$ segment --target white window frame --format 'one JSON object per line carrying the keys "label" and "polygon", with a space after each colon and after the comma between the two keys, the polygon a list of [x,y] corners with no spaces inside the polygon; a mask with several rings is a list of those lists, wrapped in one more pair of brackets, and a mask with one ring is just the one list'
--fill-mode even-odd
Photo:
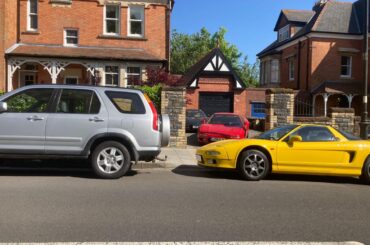
{"label": "white window frame", "polygon": [[[339,77],[344,78],[351,78],[352,76],[352,56],[348,55],[342,55],[341,58],[341,67],[340,72],[341,76]],[[349,58],[349,64],[345,65],[342,64],[342,58],[345,57]],[[347,67],[349,72],[349,74],[345,75],[342,74],[342,69],[343,67]]]}
{"label": "white window frame", "polygon": [[294,81],[295,79],[295,65],[294,58],[290,58],[289,57],[288,62],[289,70],[288,68],[289,75],[289,81]]}
{"label": "white window frame", "polygon": [[287,25],[285,26],[280,29],[279,28],[278,35],[278,41],[281,42],[286,40],[290,38],[290,25]]}
{"label": "white window frame", "polygon": [[77,81],[76,85],[80,84],[79,83],[79,77],[77,76],[66,76],[64,79],[64,84],[68,84],[66,82],[67,79],[76,79]]}
{"label": "white window frame", "polygon": [[270,78],[271,84],[279,84],[280,82],[280,61],[277,59],[272,59],[270,62]]}
{"label": "white window frame", "polygon": [[[106,4],[108,5],[104,5],[103,16],[103,31],[104,35],[115,36],[120,36],[121,32],[121,6],[116,4]],[[118,30],[117,31],[119,32],[113,33],[108,33],[107,30],[107,20],[112,20],[117,21]],[[112,6],[118,8],[118,17],[116,18],[108,18],[106,17],[107,13],[106,11],[107,7],[108,6]]]}
{"label": "white window frame", "polygon": [[[30,31],[37,31],[39,26],[38,19],[39,8],[38,4],[38,0],[28,0],[27,3],[27,30]],[[37,28],[31,28],[31,16],[36,16],[37,20]],[[31,1],[36,1],[36,13],[31,13]]]}
{"label": "white window frame", "polygon": [[[127,22],[128,24],[127,31],[128,31],[127,35],[130,37],[140,37],[140,38],[144,37],[145,31],[145,6],[139,5],[132,5],[128,7],[128,15],[127,13],[128,18]],[[132,34],[131,31],[131,22],[141,22],[142,34]],[[142,20],[132,20],[131,17],[131,10],[132,8],[136,8],[141,10],[142,12]]]}
{"label": "white window frame", "polygon": [[[105,65],[104,68],[104,82],[105,86],[113,86],[120,87],[120,66],[118,65]],[[118,76],[118,83],[117,85],[111,84],[107,84],[106,75],[114,75],[117,74]],[[114,67],[118,68],[118,72],[117,73],[111,72],[107,72],[107,67]]]}
{"label": "white window frame", "polygon": [[[80,30],[71,28],[67,28],[65,29],[64,30],[64,46],[68,46],[77,47],[79,44],[79,31]],[[73,38],[77,39],[77,44],[71,44],[67,43],[67,38],[70,37],[68,38]],[[75,31],[77,32],[77,36],[75,37],[71,36],[67,36],[67,31]]]}
{"label": "white window frame", "polygon": [[[129,76],[132,75],[139,75],[141,80],[142,78],[142,73],[143,75],[142,68],[141,66],[129,65],[131,66],[127,66],[126,71],[126,79],[127,83],[126,81],[127,86],[131,86],[133,85],[129,84]],[[138,73],[129,73],[129,68],[139,68],[140,72]]]}

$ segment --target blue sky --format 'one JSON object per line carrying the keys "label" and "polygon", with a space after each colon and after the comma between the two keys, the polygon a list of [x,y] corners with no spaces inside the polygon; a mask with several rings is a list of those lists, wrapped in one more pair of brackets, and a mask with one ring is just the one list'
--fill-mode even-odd
{"label": "blue sky", "polygon": [[[176,0],[175,7],[172,16],[172,29],[176,29],[178,32],[190,34],[199,31],[202,27],[206,27],[211,33],[217,31],[219,27],[225,27],[228,31],[226,39],[231,43],[235,44],[242,51],[244,55],[248,55],[250,61],[254,62],[256,58],[256,54],[272,42],[276,38],[276,34],[273,30],[281,9],[292,9],[311,10],[315,0],[234,0],[230,1],[226,0]],[[354,0],[345,0],[343,1],[354,2]]]}

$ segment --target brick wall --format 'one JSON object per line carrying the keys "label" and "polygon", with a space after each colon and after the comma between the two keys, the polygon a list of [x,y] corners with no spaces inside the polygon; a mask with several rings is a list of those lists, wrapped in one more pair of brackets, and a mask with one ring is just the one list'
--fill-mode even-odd
{"label": "brick wall", "polygon": [[75,28],[79,30],[79,44],[83,46],[106,46],[144,49],[160,58],[167,59],[166,54],[167,41],[166,24],[166,16],[167,6],[163,5],[146,5],[145,12],[145,39],[131,39],[127,37],[127,18],[128,6],[121,5],[121,24],[120,29],[121,33],[121,37],[117,38],[112,37],[108,38],[102,37],[103,33],[103,27],[104,5],[99,4],[98,1],[89,1],[73,0],[72,5],[50,4],[50,1],[39,1],[39,29],[37,33],[33,33],[27,32],[27,0],[21,0],[20,5],[20,29],[21,33],[20,38],[22,43],[38,43],[63,45],[63,32],[64,28]]}
{"label": "brick wall", "polygon": [[186,89],[184,88],[170,87],[166,87],[162,89],[161,100],[162,100],[161,105],[161,110],[162,114],[168,114],[170,118],[171,124],[171,128],[170,147],[186,147],[187,143],[187,139],[185,130],[186,130],[185,126],[186,122]]}
{"label": "brick wall", "polygon": [[246,91],[245,95],[246,97],[246,117],[249,118],[251,117],[251,103],[254,102],[265,102],[266,98],[265,92],[266,94],[266,89],[260,88],[247,88]]}
{"label": "brick wall", "polygon": [[13,0],[2,0],[0,3],[0,61],[0,90],[5,91],[6,71],[6,63],[4,55],[5,54],[5,50],[12,46],[16,42],[17,36],[17,1]]}

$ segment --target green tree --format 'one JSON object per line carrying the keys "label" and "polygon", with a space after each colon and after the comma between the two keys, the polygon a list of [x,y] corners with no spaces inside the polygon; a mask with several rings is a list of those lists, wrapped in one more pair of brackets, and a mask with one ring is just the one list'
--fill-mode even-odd
{"label": "green tree", "polygon": [[193,65],[213,49],[218,46],[225,55],[228,60],[232,65],[234,69],[242,79],[247,86],[256,86],[258,82],[259,70],[258,63],[254,64],[248,63],[247,56],[243,57],[243,55],[236,46],[228,42],[225,37],[227,31],[225,28],[221,28],[212,35],[206,28],[202,28],[199,32],[192,34],[185,34],[179,33],[175,30],[173,30],[171,44],[171,74],[183,74]]}

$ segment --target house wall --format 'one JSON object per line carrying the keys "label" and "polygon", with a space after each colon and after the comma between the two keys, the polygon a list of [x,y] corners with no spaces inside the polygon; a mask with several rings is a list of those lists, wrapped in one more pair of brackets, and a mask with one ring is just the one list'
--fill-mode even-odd
{"label": "house wall", "polygon": [[[326,80],[333,80],[356,81],[360,81],[363,79],[362,70],[362,40],[331,39],[313,38],[311,48],[312,52],[311,53],[312,60],[310,73],[309,86],[308,88],[310,89],[316,86]],[[340,76],[341,68],[341,55],[348,55],[352,57],[352,78],[343,78]],[[354,49],[359,51],[357,52],[342,52],[339,50],[344,48],[349,48]]]}
{"label": "house wall", "polygon": [[21,33],[20,38],[21,42],[26,43],[51,44],[63,45],[64,31],[65,28],[74,28],[79,30],[79,45],[84,46],[104,46],[126,48],[139,48],[144,49],[160,58],[167,59],[166,54],[167,41],[166,28],[166,17],[167,5],[146,5],[145,12],[145,34],[144,38],[131,38],[127,37],[128,18],[127,14],[128,10],[127,6],[121,6],[121,27],[120,25],[121,36],[115,37],[104,36],[103,31],[104,5],[99,4],[98,1],[89,1],[73,0],[72,4],[51,4],[50,1],[39,1],[39,27],[38,32],[27,32],[27,0],[21,0],[20,5],[20,29]]}
{"label": "house wall", "polygon": [[15,43],[17,38],[17,1],[13,0],[2,0],[0,3],[0,61],[0,90],[5,91],[6,72],[6,68],[5,51]]}

